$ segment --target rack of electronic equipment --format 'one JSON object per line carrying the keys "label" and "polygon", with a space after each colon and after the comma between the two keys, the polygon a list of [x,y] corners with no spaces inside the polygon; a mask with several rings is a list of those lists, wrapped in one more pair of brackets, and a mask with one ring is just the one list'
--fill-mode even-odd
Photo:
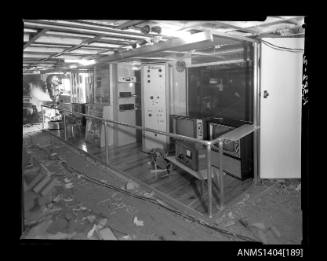
{"label": "rack of electronic equipment", "polygon": [[[198,114],[191,114],[187,115],[171,115],[172,129],[174,133],[181,135],[208,141],[213,140],[224,134],[233,130],[245,124],[253,124],[249,122],[213,117],[204,117]],[[253,134],[250,134],[236,141],[224,140],[223,147],[223,157],[224,167],[223,169],[225,173],[241,180],[244,180],[250,177],[253,177]],[[182,140],[175,140],[175,159],[194,171],[201,171],[207,169],[207,158],[206,149],[203,145]],[[219,169],[219,154],[218,143],[212,144],[211,153],[212,166]]]}

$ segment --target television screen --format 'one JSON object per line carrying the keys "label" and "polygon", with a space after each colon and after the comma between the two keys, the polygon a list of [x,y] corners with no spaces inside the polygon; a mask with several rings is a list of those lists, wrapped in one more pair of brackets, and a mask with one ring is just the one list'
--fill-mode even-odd
{"label": "television screen", "polygon": [[195,138],[193,137],[197,136],[195,134],[195,130],[194,126],[195,122],[193,119],[181,118],[177,118],[176,121],[176,133],[180,135],[191,137]]}

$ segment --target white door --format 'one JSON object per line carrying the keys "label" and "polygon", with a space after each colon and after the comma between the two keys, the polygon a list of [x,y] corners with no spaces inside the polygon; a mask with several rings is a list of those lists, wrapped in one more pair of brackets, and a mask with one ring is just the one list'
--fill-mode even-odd
{"label": "white door", "polygon": [[[260,178],[301,178],[301,118],[302,100],[301,102],[303,54],[302,52],[292,52],[274,49],[262,43],[261,64],[261,95],[260,100],[261,104],[260,123],[261,127],[260,132]],[[275,45],[291,48],[304,49],[304,38],[264,38],[263,40],[267,41]]]}

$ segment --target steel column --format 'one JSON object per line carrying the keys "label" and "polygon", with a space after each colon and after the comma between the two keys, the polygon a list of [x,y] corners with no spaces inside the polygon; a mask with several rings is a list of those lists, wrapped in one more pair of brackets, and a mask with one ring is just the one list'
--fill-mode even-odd
{"label": "steel column", "polygon": [[223,169],[223,140],[220,140],[219,143],[219,178],[219,184],[220,198],[219,196],[220,204],[220,208],[223,209],[224,207],[224,185],[223,178],[224,174]]}
{"label": "steel column", "polygon": [[209,143],[207,146],[207,172],[208,190],[208,197],[209,201],[208,206],[209,218],[212,218],[212,179],[211,172],[212,174],[211,157],[211,146]]}
{"label": "steel column", "polygon": [[44,123],[45,119],[44,115],[45,111],[44,107],[41,107],[42,117],[42,129],[44,129]]}
{"label": "steel column", "polygon": [[107,124],[108,123],[104,122],[104,127],[105,143],[105,148],[106,160],[106,164],[109,164],[109,155],[108,140],[108,129]]}
{"label": "steel column", "polygon": [[67,140],[67,135],[66,120],[66,116],[67,115],[63,114],[63,118],[64,128],[64,139]]}
{"label": "steel column", "polygon": [[[256,127],[260,127],[260,79],[259,81],[260,73],[260,64],[261,60],[260,57],[261,45],[257,43],[253,44],[254,51],[254,55],[253,59],[254,63],[253,78],[253,90],[254,88],[253,95],[254,95],[253,100],[253,122]],[[256,184],[258,183],[260,179],[259,168],[259,150],[260,128],[258,128],[254,131],[253,138],[253,161],[254,167],[253,165],[254,175],[254,183]]]}

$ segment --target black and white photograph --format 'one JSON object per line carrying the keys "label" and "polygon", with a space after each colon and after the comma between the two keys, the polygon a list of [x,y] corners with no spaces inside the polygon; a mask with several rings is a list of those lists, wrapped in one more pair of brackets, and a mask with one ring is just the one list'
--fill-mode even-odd
{"label": "black and white photograph", "polygon": [[216,242],[241,243],[256,242],[260,245],[296,245],[300,247],[291,253],[303,257],[301,246],[305,240],[304,227],[302,181],[307,174],[303,166],[306,160],[304,147],[307,143],[305,113],[310,103],[307,67],[311,63],[306,54],[306,16],[283,16],[271,15],[262,20],[167,20],[43,19],[23,19],[22,60],[22,159],[22,229],[21,240],[145,241]]}

